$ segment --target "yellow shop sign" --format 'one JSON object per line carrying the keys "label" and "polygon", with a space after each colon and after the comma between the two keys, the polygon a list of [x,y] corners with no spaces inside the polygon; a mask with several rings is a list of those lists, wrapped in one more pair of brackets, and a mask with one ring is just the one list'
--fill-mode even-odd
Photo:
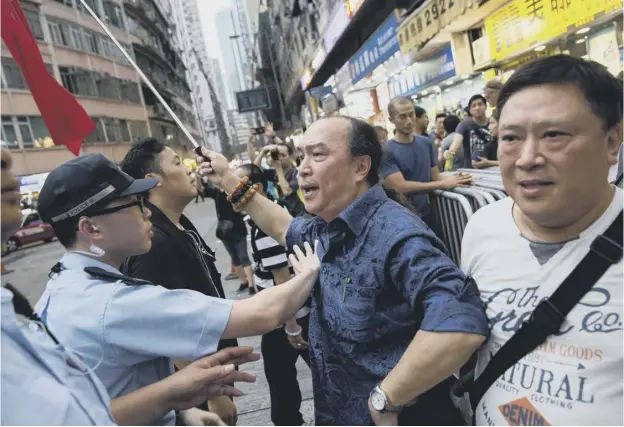
{"label": "yellow shop sign", "polygon": [[489,37],[490,49],[490,55],[493,60],[502,60],[510,57],[529,48],[584,26],[592,22],[597,18],[622,9],[623,0],[513,0],[486,18],[484,24]]}

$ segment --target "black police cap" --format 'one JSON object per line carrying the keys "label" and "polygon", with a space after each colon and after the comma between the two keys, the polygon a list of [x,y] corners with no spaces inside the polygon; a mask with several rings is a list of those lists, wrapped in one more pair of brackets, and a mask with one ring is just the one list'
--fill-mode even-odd
{"label": "black police cap", "polygon": [[53,224],[84,215],[91,207],[104,205],[115,199],[147,192],[156,186],[158,180],[154,178],[144,179],[135,179],[126,174],[114,163],[101,154],[90,154],[72,159],[53,170],[48,176],[40,192],[38,200],[38,210],[42,219],[46,222]]}

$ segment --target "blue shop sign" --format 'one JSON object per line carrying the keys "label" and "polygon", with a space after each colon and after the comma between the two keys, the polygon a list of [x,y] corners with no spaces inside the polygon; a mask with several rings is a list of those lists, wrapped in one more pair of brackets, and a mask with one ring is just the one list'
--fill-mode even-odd
{"label": "blue shop sign", "polygon": [[330,94],[334,91],[333,90],[332,86],[320,86],[312,88],[309,89],[310,95],[314,98],[320,99],[326,95]]}
{"label": "blue shop sign", "polygon": [[353,85],[355,84],[392,56],[396,52],[400,49],[397,36],[398,23],[396,15],[393,11],[386,20],[365,43],[349,61]]}
{"label": "blue shop sign", "polygon": [[447,45],[446,47],[438,51],[427,59],[420,61],[417,65],[398,75],[389,81],[390,96],[409,96],[415,93],[419,92],[428,87],[439,83],[445,80],[456,76],[456,73],[451,45]]}

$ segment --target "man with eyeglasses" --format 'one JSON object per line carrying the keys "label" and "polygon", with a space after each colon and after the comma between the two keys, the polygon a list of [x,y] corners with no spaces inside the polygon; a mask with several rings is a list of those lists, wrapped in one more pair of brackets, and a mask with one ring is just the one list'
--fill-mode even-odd
{"label": "man with eyeglasses", "polygon": [[[101,380],[112,398],[120,397],[167,377],[173,373],[172,360],[193,361],[216,351],[220,340],[262,334],[274,329],[292,316],[305,302],[312,288],[320,267],[318,259],[309,245],[293,261],[302,273],[282,286],[245,300],[233,301],[211,297],[186,289],[169,290],[146,281],[122,275],[118,269],[126,258],[146,253],[151,247],[151,212],[145,206],[141,195],[158,184],[158,179],[133,179],[102,155],[87,155],[69,161],[50,173],[41,191],[39,209],[42,219],[51,224],[59,240],[68,251],[51,271],[50,280],[35,310],[60,341],[76,351]],[[184,425],[204,425],[215,422],[213,414],[194,408],[179,412],[178,422]],[[150,420],[142,420],[141,425],[153,424],[172,425],[176,423],[176,412],[172,410],[153,414]]]}

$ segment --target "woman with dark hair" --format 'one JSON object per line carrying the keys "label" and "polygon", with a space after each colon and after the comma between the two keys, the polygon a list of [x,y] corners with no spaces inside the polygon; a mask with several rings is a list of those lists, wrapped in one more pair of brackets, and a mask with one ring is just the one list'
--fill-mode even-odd
{"label": "woman with dark hair", "polygon": [[[300,408],[302,399],[297,376],[296,362],[300,356],[309,365],[308,332],[310,305],[309,300],[285,325],[263,335],[261,345],[265,373],[270,390],[271,410],[271,420],[276,425],[302,425],[304,421]],[[293,272],[289,264],[286,248],[264,232],[251,219],[247,219],[251,227],[251,244],[253,258],[255,262],[254,275],[254,282],[259,292],[286,282],[290,279]],[[249,184],[258,185],[257,192],[285,208],[283,203],[276,202],[273,197],[265,192],[269,179],[268,171],[262,169],[254,164],[245,164],[235,169],[235,174],[241,178],[247,177]]]}
{"label": "woman with dark hair", "polygon": [[497,109],[494,109],[492,115],[489,119],[488,129],[491,137],[490,143],[486,144],[484,153],[486,157],[479,157],[479,160],[472,160],[473,167],[478,169],[490,167],[498,167],[499,163],[497,159],[498,143],[498,121],[499,115]]}

